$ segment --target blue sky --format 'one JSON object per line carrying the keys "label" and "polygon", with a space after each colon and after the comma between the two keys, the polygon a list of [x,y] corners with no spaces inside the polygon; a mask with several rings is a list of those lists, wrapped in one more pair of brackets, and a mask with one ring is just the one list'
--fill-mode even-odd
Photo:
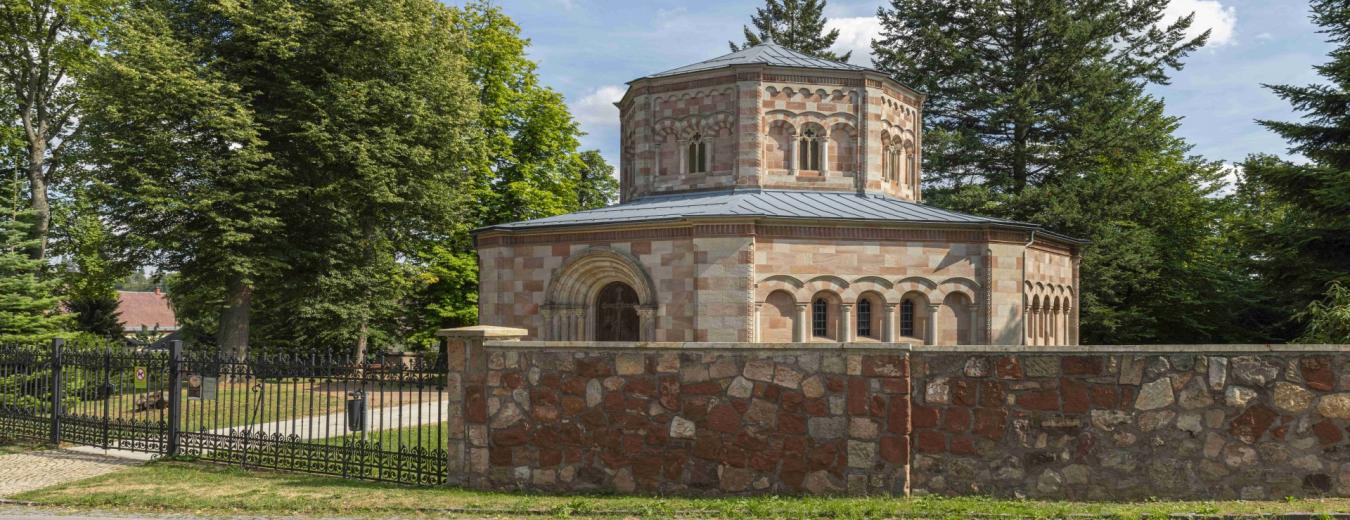
{"label": "blue sky", "polygon": [[[524,35],[533,41],[528,54],[538,63],[542,82],[561,92],[588,135],[583,138],[584,148],[599,148],[612,164],[617,164],[617,110],[610,104],[622,95],[627,80],[727,53],[727,40],[741,41],[741,29],[761,0],[498,0],[498,5],[521,25]],[[1256,124],[1254,119],[1290,119],[1296,117],[1286,104],[1259,85],[1263,83],[1310,83],[1319,81],[1311,66],[1327,61],[1326,54],[1332,48],[1308,18],[1307,4],[1300,0],[1171,0],[1169,16],[1195,12],[1197,30],[1212,29],[1210,45],[1189,56],[1184,70],[1174,73],[1171,85],[1155,87],[1152,92],[1165,99],[1170,113],[1183,117],[1180,134],[1195,146],[1194,152],[1211,159],[1239,161],[1253,151],[1287,155],[1285,142]],[[853,50],[853,62],[870,65],[868,43],[877,29],[874,13],[883,0],[830,0],[825,14],[843,33],[836,46],[841,50]]]}

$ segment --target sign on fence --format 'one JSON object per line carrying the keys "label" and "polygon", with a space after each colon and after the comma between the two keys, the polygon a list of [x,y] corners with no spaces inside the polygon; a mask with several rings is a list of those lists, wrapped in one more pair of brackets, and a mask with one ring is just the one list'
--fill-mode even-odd
{"label": "sign on fence", "polygon": [[145,366],[134,366],[134,388],[138,391],[143,391],[148,389],[148,372]]}
{"label": "sign on fence", "polygon": [[216,389],[217,379],[213,377],[204,377],[198,374],[194,374],[188,377],[187,392],[187,398],[194,400],[214,400],[216,397]]}

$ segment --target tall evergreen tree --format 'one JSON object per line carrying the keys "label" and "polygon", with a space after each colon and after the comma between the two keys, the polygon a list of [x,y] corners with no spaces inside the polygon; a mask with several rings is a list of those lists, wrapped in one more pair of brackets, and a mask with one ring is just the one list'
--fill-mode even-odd
{"label": "tall evergreen tree", "polygon": [[116,284],[130,274],[131,266],[114,257],[119,253],[114,248],[108,231],[87,191],[80,188],[67,203],[59,205],[54,218],[53,253],[65,258],[65,267],[61,277],[64,283],[62,294],[67,310],[74,315],[75,329],[101,337],[119,337],[123,331],[119,311]]}
{"label": "tall evergreen tree", "polygon": [[876,66],[929,95],[924,107],[924,172],[940,188],[978,184],[1000,192],[1016,192],[1089,166],[1100,149],[1146,144],[1149,136],[1135,134],[1130,127],[1113,126],[1111,121],[1129,110],[1142,84],[1166,84],[1168,71],[1180,68],[1182,58],[1205,43],[1209,32],[1188,40],[1185,35],[1193,16],[1159,27],[1168,0],[1090,0],[1084,1],[1046,0],[895,0],[877,11],[883,31],[873,45]]}
{"label": "tall evergreen tree", "polygon": [[[1290,152],[1305,156],[1308,162],[1293,162],[1266,155],[1252,156],[1242,164],[1248,191],[1260,194],[1265,212],[1252,225],[1251,253],[1262,279],[1285,315],[1291,316],[1321,298],[1333,282],[1350,286],[1350,145],[1350,60],[1350,5],[1340,1],[1316,0],[1311,5],[1313,19],[1337,48],[1331,52],[1331,62],[1314,67],[1327,82],[1308,86],[1280,85],[1267,86],[1305,117],[1300,122],[1259,121],[1290,143]],[[1289,339],[1300,334],[1295,324],[1289,323],[1278,333]]]}
{"label": "tall evergreen tree", "polygon": [[829,51],[839,36],[839,29],[825,30],[827,19],[822,14],[827,2],[823,0],[766,0],[765,7],[756,9],[756,13],[751,18],[754,29],[748,26],[743,27],[744,41],[741,45],[729,41],[731,51],[736,51],[769,41],[794,50],[825,59],[847,63],[852,53],[837,54]]}
{"label": "tall evergreen tree", "polygon": [[1216,196],[1223,174],[1220,164],[1189,156],[1190,146],[1174,135],[1179,120],[1165,115],[1163,102],[1144,94],[1148,84],[1164,84],[1186,55],[1203,44],[1207,35],[1187,39],[1191,16],[1160,26],[1167,0],[1116,1],[1012,0],[894,0],[879,12],[884,33],[872,44],[878,67],[929,95],[924,107],[924,172],[927,202],[960,210],[1038,223],[1092,241],[1083,247],[1080,283],[1080,336],[1085,343],[1249,341],[1256,337],[1251,302],[1260,301],[1259,290],[1235,268],[1242,254],[1225,239],[1221,216],[1232,211],[1231,200]]}
{"label": "tall evergreen tree", "polygon": [[31,258],[30,252],[38,240],[30,237],[32,225],[23,220],[32,218],[31,210],[17,208],[17,200],[10,199],[0,214],[0,296],[0,343],[15,342],[34,342],[52,337],[65,325],[66,317],[58,314],[59,299],[57,295],[59,280],[40,277],[44,261]]}

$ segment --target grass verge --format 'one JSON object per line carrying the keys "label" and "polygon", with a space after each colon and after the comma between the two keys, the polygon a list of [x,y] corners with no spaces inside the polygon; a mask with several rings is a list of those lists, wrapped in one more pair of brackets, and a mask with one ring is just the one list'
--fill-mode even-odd
{"label": "grass verge", "polygon": [[1350,499],[1298,499],[1270,502],[1223,501],[1110,503],[1096,502],[1054,502],[981,498],[812,498],[766,497],[713,499],[590,495],[553,495],[470,491],[452,488],[417,488],[286,473],[252,471],[186,462],[164,461],[99,477],[22,494],[11,498],[46,505],[80,509],[173,512],[213,515],[235,514],[377,516],[445,516],[486,515],[500,517],[537,516],[680,518],[965,518],[982,515],[1022,518],[1053,518],[1088,516],[1116,518],[1153,518],[1177,514],[1229,515],[1297,512],[1332,513],[1350,510]]}
{"label": "grass verge", "polygon": [[50,446],[43,443],[30,442],[0,437],[0,455],[5,455],[29,452],[34,451],[38,451],[51,448]]}

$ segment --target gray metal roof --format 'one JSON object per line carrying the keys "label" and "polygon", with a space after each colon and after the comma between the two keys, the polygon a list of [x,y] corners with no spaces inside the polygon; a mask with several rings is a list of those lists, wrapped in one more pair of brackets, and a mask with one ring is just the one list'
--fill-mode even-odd
{"label": "gray metal roof", "polygon": [[788,67],[857,71],[874,71],[875,69],[815,57],[771,43],[763,43],[715,58],[646,76],[643,78],[654,78],[727,67],[736,65],[759,64]]}
{"label": "gray metal roof", "polygon": [[[860,195],[856,193],[842,192],[738,189],[723,191],[650,196],[623,204],[533,220],[516,222],[486,227],[479,230],[519,230],[566,226],[660,222],[702,217],[754,217],[821,220],[836,220],[969,225],[989,225],[1027,229],[1041,229],[1038,225],[961,213],[876,194]],[[1065,240],[1079,241],[1070,237],[1049,233]]]}

